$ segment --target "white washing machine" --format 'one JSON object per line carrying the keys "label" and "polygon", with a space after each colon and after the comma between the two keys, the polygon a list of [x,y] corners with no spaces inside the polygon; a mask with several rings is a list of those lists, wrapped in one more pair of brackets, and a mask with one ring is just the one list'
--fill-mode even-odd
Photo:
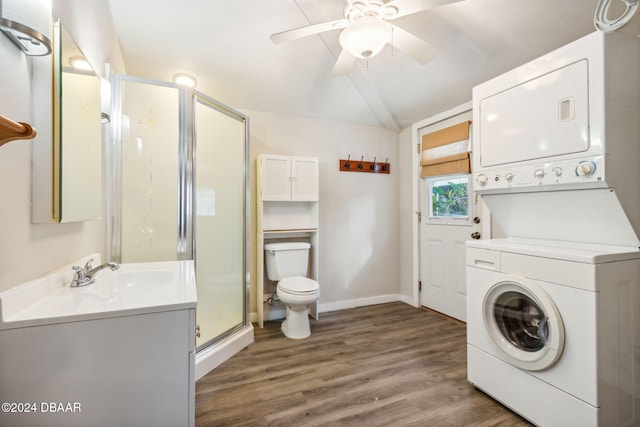
{"label": "white washing machine", "polygon": [[640,307],[640,252],[611,247],[588,245],[565,245],[559,242],[532,241],[523,239],[496,239],[467,242],[467,305],[468,379],[474,385],[534,423],[543,426],[640,426],[640,415],[635,413],[635,400],[639,394],[640,350],[640,314],[633,307]]}

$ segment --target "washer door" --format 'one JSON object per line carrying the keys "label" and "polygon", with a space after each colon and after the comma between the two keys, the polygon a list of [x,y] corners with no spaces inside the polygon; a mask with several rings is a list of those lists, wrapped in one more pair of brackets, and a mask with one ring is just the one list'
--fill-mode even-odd
{"label": "washer door", "polygon": [[506,361],[513,365],[523,369],[535,371],[550,367],[556,362],[562,353],[564,342],[564,328],[560,313],[550,297],[539,285],[528,279],[517,276],[508,275],[500,281],[492,284],[486,289],[483,305],[483,318],[487,332],[504,356]]}

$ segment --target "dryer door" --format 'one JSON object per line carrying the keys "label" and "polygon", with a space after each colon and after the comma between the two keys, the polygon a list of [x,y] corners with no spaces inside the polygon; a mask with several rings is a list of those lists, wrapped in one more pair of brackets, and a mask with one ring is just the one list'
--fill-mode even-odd
{"label": "dryer door", "polygon": [[502,277],[501,281],[491,284],[486,290],[483,305],[483,317],[486,330],[493,341],[504,355],[506,360],[513,365],[523,369],[535,371],[544,369],[553,365],[561,355],[564,343],[564,326],[559,312],[553,301],[542,287],[530,280],[519,276],[508,275]]}

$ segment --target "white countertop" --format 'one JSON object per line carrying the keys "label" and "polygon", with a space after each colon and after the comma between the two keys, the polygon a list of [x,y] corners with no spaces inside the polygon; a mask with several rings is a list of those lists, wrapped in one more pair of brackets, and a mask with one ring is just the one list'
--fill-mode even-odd
{"label": "white countertop", "polygon": [[[191,308],[195,308],[197,303],[195,271],[193,261],[169,261],[159,262],[121,264],[118,270],[112,271],[108,268],[98,272],[94,283],[83,287],[70,287],[72,275],[71,265],[66,266],[50,274],[22,284],[0,294],[0,330],[58,323],[82,321]],[[76,265],[84,265],[85,260],[80,260]]]}

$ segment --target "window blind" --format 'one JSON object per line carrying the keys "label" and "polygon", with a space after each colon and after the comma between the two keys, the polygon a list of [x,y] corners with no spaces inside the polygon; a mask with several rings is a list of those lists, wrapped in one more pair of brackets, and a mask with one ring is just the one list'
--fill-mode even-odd
{"label": "window blind", "polygon": [[431,133],[422,136],[421,173],[421,178],[441,175],[445,175],[471,172],[470,159],[470,146],[469,133],[471,121],[466,121],[456,125]]}

